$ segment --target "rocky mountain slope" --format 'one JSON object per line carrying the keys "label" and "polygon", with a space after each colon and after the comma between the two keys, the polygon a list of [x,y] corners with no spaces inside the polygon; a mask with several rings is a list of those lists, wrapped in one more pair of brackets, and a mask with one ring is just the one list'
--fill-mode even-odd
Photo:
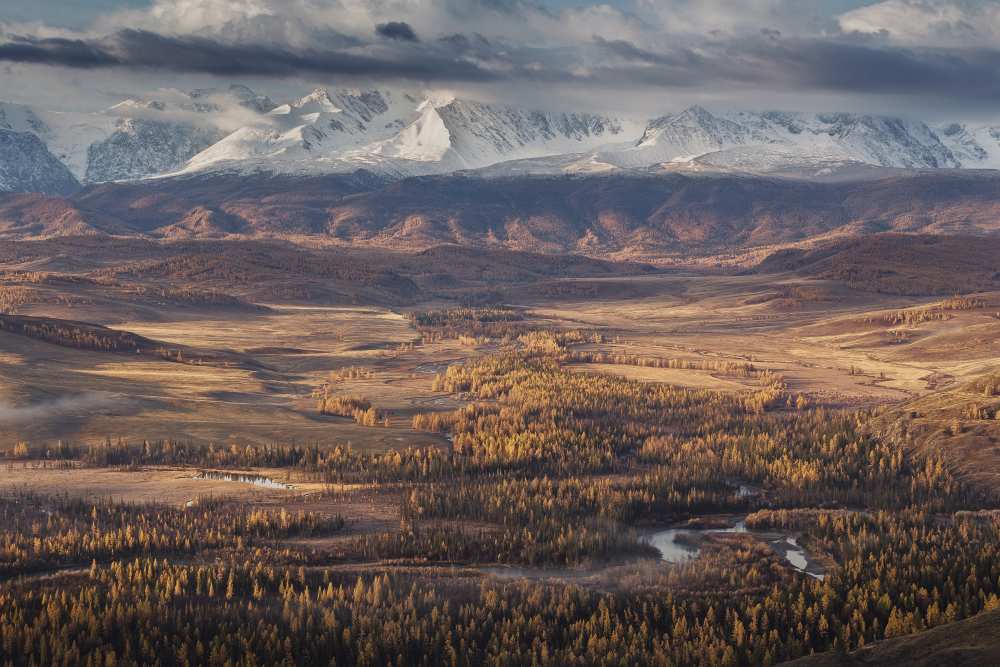
{"label": "rocky mountain slope", "polygon": [[84,184],[165,176],[226,173],[310,176],[367,170],[392,179],[475,170],[488,177],[571,174],[624,174],[675,171],[777,175],[818,180],[852,180],[885,176],[885,169],[908,170],[1000,167],[1000,126],[951,123],[933,127],[919,121],[867,114],[711,111],[698,106],[648,120],[593,113],[540,111],[501,103],[485,103],[449,96],[392,90],[318,89],[299,99],[278,104],[242,85],[228,88],[162,92],[152,98],[130,98],[99,113],[41,110],[0,102],[0,128],[35,135]]}
{"label": "rocky mountain slope", "polygon": [[0,102],[0,129],[32,134],[42,141],[44,146],[80,181],[85,179],[88,161],[88,151],[92,145],[108,137],[114,130],[116,119],[109,115],[93,113],[63,112],[52,112],[34,109],[21,105]]}
{"label": "rocky mountain slope", "polygon": [[952,123],[936,129],[937,134],[959,162],[966,168],[982,168],[995,169],[1000,168],[1000,125],[992,125],[970,126],[958,123]]}
{"label": "rocky mountain slope", "polygon": [[245,109],[244,118],[252,118],[273,108],[273,102],[243,86],[232,86],[226,90],[202,89],[186,93],[175,91],[166,100],[130,98],[100,112],[55,111],[33,109],[23,105],[0,102],[0,128],[35,135],[83,184],[118,180],[135,180],[159,175],[180,169],[195,155],[225,137],[231,129],[226,124],[233,108]]}
{"label": "rocky mountain slope", "polygon": [[41,140],[33,133],[0,129],[0,192],[39,192],[57,195],[68,195],[79,189],[79,184],[67,168],[56,157],[52,155]]}
{"label": "rocky mountain slope", "polygon": [[184,165],[190,158],[211,145],[220,138],[220,132],[211,128],[139,119],[125,118],[117,123],[115,131],[105,139],[94,143],[88,148],[87,165],[84,180],[88,182],[103,182],[136,179],[172,171]]}

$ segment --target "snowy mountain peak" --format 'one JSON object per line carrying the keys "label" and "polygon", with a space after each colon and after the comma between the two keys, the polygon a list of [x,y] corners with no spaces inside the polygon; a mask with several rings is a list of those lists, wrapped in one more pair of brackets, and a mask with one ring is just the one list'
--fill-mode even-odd
{"label": "snowy mountain peak", "polygon": [[634,148],[623,156],[628,164],[651,164],[691,158],[728,147],[745,144],[754,133],[748,128],[734,121],[715,116],[702,107],[694,106],[681,112],[660,117],[650,122]]}
{"label": "snowy mountain peak", "polygon": [[125,114],[131,111],[140,110],[145,110],[162,111],[166,110],[167,106],[163,101],[155,100],[133,99],[130,98],[122,101],[108,108],[108,111],[119,114]]}
{"label": "snowy mountain peak", "polygon": [[458,99],[454,93],[449,91],[432,91],[427,94],[426,100],[437,107],[442,107],[454,103]]}
{"label": "snowy mountain peak", "polygon": [[[842,173],[873,175],[880,169],[1000,168],[1000,125],[945,124],[935,129],[919,121],[870,114],[767,111],[719,111],[693,106],[644,121],[596,113],[545,111],[460,98],[449,92],[321,87],[281,105],[243,85],[189,91],[161,90],[148,97],[131,97],[99,113],[52,112],[0,102],[0,130],[32,134],[80,181],[87,183],[219,170],[300,174],[347,172],[363,169],[393,177],[487,168],[489,175],[597,172],[673,169],[781,174]],[[44,157],[24,139],[6,142],[8,153],[22,147],[44,162]]]}
{"label": "snowy mountain peak", "polygon": [[271,125],[242,128],[193,158],[183,171],[192,172],[213,169],[239,169],[306,173],[363,168],[397,176],[484,167],[502,161],[585,151],[624,140],[639,129],[620,120],[600,115],[544,112],[464,100],[437,93],[427,95],[383,90],[317,90],[299,100],[276,108],[270,113]]}
{"label": "snowy mountain peak", "polygon": [[337,113],[342,110],[333,102],[329,93],[326,89],[317,88],[291,105],[300,113],[311,113],[315,112],[330,113]]}
{"label": "snowy mountain peak", "polygon": [[428,99],[417,107],[418,117],[393,137],[374,146],[372,152],[382,156],[420,162],[441,162],[452,148],[452,140],[451,133],[435,106]]}
{"label": "snowy mountain peak", "polygon": [[990,125],[973,126],[957,123],[950,123],[938,129],[937,134],[952,153],[955,158],[965,168],[985,168],[996,169],[1000,168],[1000,126]]}
{"label": "snowy mountain peak", "polygon": [[674,115],[665,117],[670,119],[675,122],[691,123],[704,126],[709,126],[719,121],[719,119],[706,109],[699,105],[693,105]]}
{"label": "snowy mountain peak", "polygon": [[718,123],[721,120],[702,106],[695,105],[687,108],[679,112],[667,114],[653,119],[648,123],[647,128],[655,129],[669,126],[710,127]]}
{"label": "snowy mountain peak", "polygon": [[337,92],[332,101],[335,105],[364,123],[369,123],[377,117],[388,112],[394,104],[391,93],[387,91],[351,89]]}
{"label": "snowy mountain peak", "polygon": [[[797,156],[806,161],[863,163],[882,167],[901,168],[951,168],[961,166],[953,153],[931,129],[923,123],[890,117],[845,113],[823,113],[813,114],[775,111],[761,112],[734,111],[713,114],[701,107],[692,107],[681,112],[664,116],[651,121],[635,146],[610,158],[622,167],[688,161],[716,152],[729,151],[734,148],[757,147],[761,168],[771,167],[780,155]],[[742,168],[752,163],[753,150],[741,150],[739,164]]]}

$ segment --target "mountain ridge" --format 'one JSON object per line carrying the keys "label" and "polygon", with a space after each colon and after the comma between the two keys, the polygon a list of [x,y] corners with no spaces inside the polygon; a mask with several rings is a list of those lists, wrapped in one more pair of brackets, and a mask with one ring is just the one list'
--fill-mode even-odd
{"label": "mountain ridge", "polygon": [[1000,174],[987,171],[929,171],[870,180],[824,182],[740,174],[648,173],[644,174],[535,176],[486,178],[465,172],[398,179],[363,171],[311,177],[206,175],[95,185],[63,198],[19,194],[0,195],[0,239],[41,238],[81,233],[168,240],[182,238],[274,238],[309,244],[336,244],[418,250],[446,243],[479,248],[503,248],[555,254],[570,253],[607,258],[689,257],[786,247],[837,238],[864,237],[885,232],[1000,237]]}
{"label": "mountain ridge", "polygon": [[803,178],[873,178],[885,170],[1000,168],[1000,126],[949,123],[933,126],[918,120],[857,113],[762,111],[710,111],[699,105],[646,120],[611,114],[564,111],[541,111],[504,103],[487,103],[446,95],[370,89],[317,89],[297,99],[279,103],[242,85],[226,88],[168,92],[160,98],[129,98],[101,112],[57,112],[0,102],[0,129],[33,134],[84,184],[218,173],[310,176],[366,170],[394,179],[471,170],[488,176],[626,173],[663,170],[788,175]]}

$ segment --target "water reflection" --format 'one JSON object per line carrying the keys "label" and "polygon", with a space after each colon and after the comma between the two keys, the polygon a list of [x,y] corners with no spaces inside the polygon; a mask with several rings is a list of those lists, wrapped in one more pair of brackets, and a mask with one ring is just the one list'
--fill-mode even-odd
{"label": "water reflection", "polygon": [[763,531],[753,531],[746,529],[745,521],[741,520],[729,528],[697,529],[678,528],[662,530],[645,536],[643,540],[654,547],[660,552],[662,560],[672,563],[681,563],[697,558],[701,549],[700,544],[707,535],[725,533],[748,533],[769,545],[773,551],[786,560],[795,570],[821,580],[826,577],[818,563],[810,560],[807,553],[798,543],[794,535]]}
{"label": "water reflection", "polygon": [[747,533],[744,521],[740,520],[733,527],[717,529],[669,529],[650,534],[643,539],[660,551],[662,560],[673,563],[678,563],[693,559],[700,553],[700,541],[706,534],[719,533]]}
{"label": "water reflection", "polygon": [[268,489],[285,490],[295,489],[293,485],[286,483],[279,482],[270,478],[259,475],[246,473],[227,473],[216,471],[201,471],[193,476],[193,479],[233,482],[248,484]]}

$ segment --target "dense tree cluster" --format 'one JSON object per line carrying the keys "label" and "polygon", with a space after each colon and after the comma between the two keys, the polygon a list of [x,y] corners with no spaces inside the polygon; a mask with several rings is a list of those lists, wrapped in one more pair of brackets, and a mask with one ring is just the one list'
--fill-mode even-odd
{"label": "dense tree cluster", "polygon": [[504,469],[529,468],[535,473],[546,472],[558,473],[612,470],[621,456],[635,451],[651,436],[679,432],[690,435],[717,430],[723,423],[761,412],[786,394],[781,378],[764,377],[766,384],[756,391],[732,394],[646,383],[604,375],[575,373],[563,368],[556,357],[534,353],[505,353],[450,367],[435,379],[434,389],[468,396],[478,402],[451,413],[420,414],[413,418],[414,428],[451,433],[455,450],[476,463]]}
{"label": "dense tree cluster", "polygon": [[468,518],[510,526],[535,525],[556,516],[563,521],[574,521],[586,517],[598,517],[628,524],[643,520],[670,522],[709,512],[746,510],[755,504],[749,496],[739,494],[739,486],[727,483],[709,468],[677,468],[658,466],[653,470],[628,478],[610,476],[553,478],[486,478],[455,483],[435,483],[414,487],[403,497],[403,516],[418,518]]}
{"label": "dense tree cluster", "polygon": [[[331,483],[321,500],[335,506],[355,491],[332,486],[337,482],[374,483],[365,491],[399,504],[398,529],[374,528],[332,537],[325,553],[314,552],[287,538],[330,536],[344,528],[343,518],[305,512],[269,511],[211,499],[184,509],[13,496],[0,503],[0,593],[0,664],[23,665],[497,665],[695,665],[735,667],[770,665],[817,651],[846,650],[1000,607],[1000,518],[937,457],[919,457],[867,428],[870,413],[813,409],[792,398],[780,375],[743,362],[664,359],[587,349],[604,341],[591,331],[508,331],[502,351],[450,367],[434,379],[433,389],[468,400],[462,409],[415,415],[412,426],[448,435],[451,448],[406,448],[374,455],[346,447],[205,445],[165,441],[26,449],[18,454],[120,466],[163,464],[223,468],[288,468],[298,477]],[[703,534],[699,557],[682,565],[664,566],[639,531],[645,528],[745,514],[750,533]],[[747,379],[744,391],[721,392],[647,383],[568,367],[585,362],[706,370]],[[474,328],[522,324],[502,307],[430,312],[419,326],[466,335]],[[375,409],[366,399],[339,392],[341,383],[370,377],[365,369],[347,368],[333,375],[319,399],[321,412],[357,417]],[[797,572],[760,536],[792,534],[828,572],[822,580]],[[539,579],[510,582],[444,566],[523,568]],[[553,568],[595,568],[596,587],[578,569],[546,582]],[[50,581],[42,577],[67,566],[77,568]]]}
{"label": "dense tree cluster", "polygon": [[737,362],[718,360],[668,358],[599,351],[588,351],[574,350],[562,355],[561,361],[569,363],[582,363],[626,365],[652,368],[698,370],[708,371],[736,377],[747,378],[755,377],[758,371],[750,362]]}
{"label": "dense tree cluster", "polygon": [[543,566],[566,566],[638,555],[655,557],[659,552],[638,539],[637,533],[616,524],[593,521],[581,523],[568,523],[562,519],[549,517],[526,525],[508,525],[498,530],[461,528],[442,526],[412,524],[398,532],[369,534],[359,538],[347,546],[345,556],[367,560],[393,559],[404,558],[422,562],[497,563]]}
{"label": "dense tree cluster", "polygon": [[970,390],[977,393],[981,394],[986,397],[1000,396],[1000,374],[991,374],[976,381],[970,384]]}
{"label": "dense tree cluster", "polygon": [[59,320],[8,315],[0,315],[0,330],[70,347],[109,352],[132,352],[151,347],[150,341],[134,334],[90,325]]}
{"label": "dense tree cluster", "polygon": [[473,307],[469,306],[427,311],[415,311],[407,316],[420,333],[425,342],[431,342],[442,339],[459,339],[484,340],[492,338],[499,339],[512,339],[533,329],[534,325],[528,324],[522,311],[499,305]]}
{"label": "dense tree cluster", "polygon": [[40,271],[11,271],[0,271],[0,280],[5,282],[44,285],[87,285],[110,286],[115,285],[113,281],[83,275]]}
{"label": "dense tree cluster", "polygon": [[387,418],[378,412],[367,399],[355,396],[331,395],[326,390],[317,403],[320,414],[353,418],[358,424],[366,426],[374,426]]}
{"label": "dense tree cluster", "polygon": [[94,301],[88,297],[60,291],[50,290],[41,290],[20,285],[0,285],[0,313],[11,314],[15,313],[24,306],[32,306],[40,304],[63,306],[73,306],[92,303]]}
{"label": "dense tree cluster", "polygon": [[202,499],[183,509],[164,506],[119,504],[107,502],[90,503],[62,498],[44,498],[26,494],[0,499],[0,577],[60,566],[88,564],[92,561],[143,554],[197,554],[209,549],[228,547],[244,547],[258,539],[274,539],[296,535],[325,534],[341,530],[345,525],[342,517],[328,518],[312,512],[267,512],[232,503]]}
{"label": "dense tree cluster", "polygon": [[827,545],[843,565],[825,580],[775,575],[776,562],[750,548],[736,548],[732,557],[715,563],[736,569],[726,582],[728,590],[600,592],[567,584],[513,583],[461,577],[421,578],[373,573],[365,576],[323,568],[282,567],[264,563],[174,564],[158,559],[117,560],[59,584],[11,585],[0,590],[0,660],[13,665],[138,664],[178,665],[323,664],[396,665],[769,665],[816,651],[848,649],[1000,606],[997,594],[1000,569],[998,524],[996,518],[966,517],[944,522],[918,511],[891,515],[836,514],[809,521],[809,540]]}
{"label": "dense tree cluster", "polygon": [[961,311],[976,310],[988,307],[988,303],[983,298],[956,296],[929,306],[886,312],[877,317],[868,317],[864,320],[869,323],[875,322],[892,325],[903,325],[912,326],[930,321],[950,320],[953,316],[949,311]]}
{"label": "dense tree cluster", "polygon": [[81,322],[57,319],[14,315],[0,313],[0,330],[67,347],[103,352],[130,353],[150,355],[168,361],[198,365],[209,364],[227,366],[234,362],[226,353],[207,352],[168,347],[134,333]]}
{"label": "dense tree cluster", "polygon": [[380,453],[359,452],[348,445],[330,447],[285,445],[232,445],[226,446],[165,440],[150,441],[134,444],[121,440],[107,441],[82,450],[71,448],[88,465],[105,466],[176,465],[221,468],[294,468],[297,475],[309,480],[330,482],[381,483],[409,480],[429,480],[453,476],[465,468],[455,457],[434,447],[418,448],[413,447]]}

